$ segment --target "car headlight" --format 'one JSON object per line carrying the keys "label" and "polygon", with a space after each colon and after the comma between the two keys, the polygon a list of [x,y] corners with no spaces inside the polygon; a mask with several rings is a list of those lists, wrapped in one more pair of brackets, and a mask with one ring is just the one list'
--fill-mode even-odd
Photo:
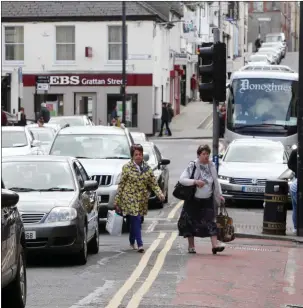
{"label": "car headlight", "polygon": [[119,174],[118,175],[116,179],[116,183],[114,184],[118,185],[120,183],[121,177],[121,173]]}
{"label": "car headlight", "polygon": [[74,220],[77,216],[77,212],[76,209],[67,207],[56,207],[52,209],[48,215],[45,221],[45,223],[62,222],[66,221],[70,221]]}
{"label": "car headlight", "polygon": [[230,177],[225,176],[221,175],[217,176],[219,177],[219,179],[227,181],[230,181]]}

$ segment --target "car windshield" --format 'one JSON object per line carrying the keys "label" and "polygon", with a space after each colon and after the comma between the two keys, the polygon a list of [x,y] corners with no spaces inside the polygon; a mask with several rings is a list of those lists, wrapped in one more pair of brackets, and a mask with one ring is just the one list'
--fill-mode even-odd
{"label": "car windshield", "polygon": [[251,56],[249,59],[250,62],[266,62],[267,60],[267,56],[263,55],[257,55],[259,56],[255,55],[257,56]]}
{"label": "car windshield", "polygon": [[131,134],[135,143],[139,143],[139,144],[147,141],[146,140],[146,139],[144,134]]}
{"label": "car windshield", "polygon": [[75,188],[72,173],[69,165],[67,162],[47,161],[19,161],[17,162],[14,161],[10,162],[2,162],[2,177],[5,187],[14,191],[47,190],[51,191],[52,190],[74,190]]}
{"label": "car windshield", "polygon": [[149,160],[147,162],[148,164],[152,166],[152,165],[156,165],[157,163],[155,154],[152,146],[150,145],[148,145],[144,144],[143,147],[144,153],[148,154],[149,156]]}
{"label": "car windshield", "polygon": [[82,118],[76,117],[68,117],[64,118],[58,117],[52,117],[48,123],[51,124],[59,124],[61,126],[65,126],[63,125],[69,124],[71,126],[84,126],[84,122]]}
{"label": "car windshield", "polygon": [[28,141],[26,135],[27,134],[23,131],[6,131],[2,130],[2,148],[3,148],[24,147],[28,145]]}
{"label": "car windshield", "polygon": [[54,133],[52,129],[40,128],[31,128],[30,130],[33,134],[35,139],[41,141],[43,145],[44,144],[49,144],[53,139],[55,134]]}
{"label": "car windshield", "polygon": [[267,36],[265,41],[268,42],[280,42],[282,41],[282,37],[279,35],[275,36]]}
{"label": "car windshield", "polygon": [[227,119],[227,128],[230,129],[246,126],[255,126],[260,125],[289,127],[296,128],[297,124],[298,89],[298,82],[293,80],[286,80],[271,78],[243,78],[234,80],[230,87],[228,100]]}
{"label": "car windshield", "polygon": [[284,154],[284,150],[283,147],[279,147],[275,146],[275,147],[261,145],[233,144],[229,148],[223,160],[224,162],[259,163],[274,163],[281,164],[286,163],[286,158]]}
{"label": "car windshield", "polygon": [[127,137],[124,135],[116,135],[112,134],[96,135],[58,135],[53,144],[50,154],[54,155],[67,156],[72,156],[80,158],[99,159],[130,159],[130,146]]}

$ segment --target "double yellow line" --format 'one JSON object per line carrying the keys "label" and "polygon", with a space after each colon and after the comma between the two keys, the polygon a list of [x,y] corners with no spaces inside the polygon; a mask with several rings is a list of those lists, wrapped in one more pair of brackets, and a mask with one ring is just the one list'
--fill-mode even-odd
{"label": "double yellow line", "polygon": [[[131,275],[124,284],[118,291],[111,300],[105,308],[118,308],[121,304],[125,296],[131,289],[142,274],[148,263],[153,253],[158,247],[162,241],[165,237],[167,233],[161,232],[158,237],[151,245],[142,257],[138,265]],[[148,276],[142,285],[132,297],[127,306],[127,308],[138,308],[145,294],[147,293],[158,276],[164,264],[166,257],[178,235],[178,232],[173,232],[166,242],[163,248],[158,255],[155,263]]]}

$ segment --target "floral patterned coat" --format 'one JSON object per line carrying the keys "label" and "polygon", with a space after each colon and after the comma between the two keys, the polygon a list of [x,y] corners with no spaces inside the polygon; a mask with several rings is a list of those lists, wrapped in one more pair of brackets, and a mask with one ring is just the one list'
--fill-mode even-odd
{"label": "floral patterned coat", "polygon": [[162,192],[160,188],[157,183],[157,181],[150,166],[143,161],[142,167],[142,171],[140,173],[134,162],[131,161],[123,166],[120,182],[118,188],[117,194],[115,198],[115,202],[119,207],[122,211],[123,215],[130,215],[135,216],[139,215],[143,216],[147,214],[148,210],[148,201],[150,194],[151,189],[159,198]]}

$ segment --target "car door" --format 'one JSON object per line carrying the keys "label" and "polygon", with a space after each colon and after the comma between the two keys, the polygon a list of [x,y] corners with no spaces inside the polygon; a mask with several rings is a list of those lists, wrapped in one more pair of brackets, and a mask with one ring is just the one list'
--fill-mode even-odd
{"label": "car door", "polygon": [[[160,168],[162,173],[163,183],[164,191],[165,191],[168,185],[168,169],[166,165],[160,165]],[[160,163],[162,159],[162,156],[160,151],[156,145],[154,145],[154,148],[157,158],[159,162]]]}
{"label": "car door", "polygon": [[86,192],[83,192],[84,182],[84,180],[82,176],[79,168],[77,165],[76,161],[74,161],[73,164],[73,168],[75,172],[77,179],[78,184],[80,188],[80,193],[79,198],[80,206],[82,209],[82,211],[87,218],[88,224],[88,231],[87,229],[88,235],[87,233],[89,239],[91,236],[91,232],[89,222],[89,216],[88,209],[90,208],[90,204],[89,197]]}
{"label": "car door", "polygon": [[[83,197],[85,201],[85,205],[87,213],[88,223],[88,236],[89,238],[94,235],[95,231],[95,225],[98,221],[97,216],[98,218],[97,211],[97,199],[96,192],[94,191],[85,191],[87,192],[83,192]],[[90,180],[82,164],[77,160],[75,163],[77,167],[84,182]]]}

